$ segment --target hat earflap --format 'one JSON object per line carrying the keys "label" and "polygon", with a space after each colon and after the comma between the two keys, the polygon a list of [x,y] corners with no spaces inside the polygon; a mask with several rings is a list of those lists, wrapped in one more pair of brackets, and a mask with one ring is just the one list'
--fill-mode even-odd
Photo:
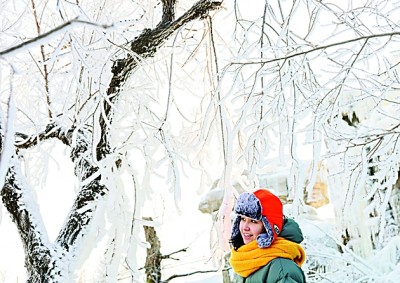
{"label": "hat earflap", "polygon": [[266,231],[266,232],[259,235],[258,235],[256,240],[260,248],[265,248],[269,247],[272,243],[274,239],[274,234],[271,226],[269,222],[265,216],[261,216],[263,217],[261,219],[263,224]]}

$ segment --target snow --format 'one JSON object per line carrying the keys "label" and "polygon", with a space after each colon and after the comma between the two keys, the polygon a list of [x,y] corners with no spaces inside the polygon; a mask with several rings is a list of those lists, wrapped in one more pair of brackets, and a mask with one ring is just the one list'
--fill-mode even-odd
{"label": "snow", "polygon": [[2,204],[1,206],[3,217],[0,227],[0,249],[1,253],[0,260],[0,282],[11,282],[22,281],[25,277],[25,271],[23,267],[24,252],[21,244],[18,232],[14,223],[12,223],[10,218],[6,210]]}
{"label": "snow", "polygon": [[[195,146],[210,146],[214,139],[222,139],[224,151],[194,152],[192,162],[203,169],[217,159],[223,160],[224,166],[215,166],[220,183],[212,196],[217,198],[225,191],[218,226],[210,215],[201,213],[197,207],[205,200],[201,196],[211,185],[206,182],[208,172],[184,172],[176,159],[182,152],[174,139],[182,133],[166,124],[159,126],[162,115],[149,122],[162,130],[163,138],[151,131],[140,131],[142,117],[147,121],[146,115],[135,110],[147,108],[151,101],[160,101],[150,112],[163,112],[165,105],[158,90],[164,90],[163,84],[153,85],[151,81],[163,80],[162,71],[152,76],[152,72],[143,76],[138,74],[127,83],[130,101],[122,101],[126,108],[116,107],[122,118],[127,112],[140,113],[126,121],[132,132],[139,132],[138,137],[115,144],[131,149],[121,150],[122,155],[136,155],[131,151],[143,149],[144,154],[122,170],[118,177],[113,174],[115,157],[111,155],[99,163],[100,170],[85,181],[90,182],[100,175],[111,192],[97,203],[83,207],[82,211],[96,208],[89,235],[82,240],[76,252],[59,265],[70,273],[70,277],[85,282],[94,282],[106,276],[115,278],[120,271],[117,265],[126,255],[128,268],[142,268],[148,245],[143,233],[143,217],[152,216],[160,239],[163,254],[170,254],[182,249],[186,250],[163,262],[163,278],[193,271],[221,269],[218,262],[224,255],[230,230],[229,216],[235,192],[231,180],[247,168],[252,180],[260,166],[265,170],[264,186],[287,190],[289,184],[293,205],[285,205],[286,215],[296,217],[305,235],[304,246],[308,256],[304,268],[311,282],[370,282],[395,283],[400,277],[400,240],[399,235],[387,236],[386,225],[398,225],[398,214],[392,224],[385,213],[398,175],[400,152],[391,130],[398,126],[398,94],[389,87],[397,77],[395,65],[384,56],[388,68],[379,71],[379,76],[368,77],[373,71],[359,73],[366,86],[362,88],[350,73],[346,85],[351,87],[334,97],[326,95],[338,85],[344,85],[342,66],[349,67],[349,59],[354,53],[331,48],[323,53],[315,52],[299,64],[299,77],[291,76],[293,70],[283,63],[279,66],[281,77],[274,77],[278,69],[267,63],[265,69],[238,68],[234,63],[222,71],[217,91],[224,101],[206,96],[192,100],[185,116],[192,118],[188,110],[197,111],[197,104],[201,104],[204,128],[196,124],[190,128]],[[112,22],[116,14],[118,23],[107,28],[99,24],[95,27],[75,20],[68,22],[49,37],[55,49],[48,61],[48,65],[59,63],[73,66],[54,74],[53,84],[63,81],[53,92],[60,93],[53,102],[75,98],[64,93],[74,93],[92,95],[91,88],[104,92],[111,56],[100,43],[108,39],[118,44],[139,33],[147,21],[156,25],[161,6],[148,6],[133,12],[138,20],[129,21],[119,15],[123,7],[105,14],[88,8],[86,20],[98,17]],[[36,197],[48,241],[53,243],[67,216],[79,186],[67,153],[61,148],[42,145],[43,149],[24,155],[24,168],[28,174],[32,200]],[[282,22],[278,17],[286,17],[291,8],[292,1],[269,1],[268,24],[277,31],[277,35],[265,34],[277,45],[264,47],[261,57],[273,60],[296,52],[346,39],[354,39],[354,30],[345,26],[312,24],[312,30],[308,30],[311,18],[294,25],[289,23],[315,9],[322,3],[297,1],[293,8],[294,19]],[[259,28],[266,1],[259,0],[250,5],[245,1],[238,1],[238,23],[224,25],[236,29],[236,43],[222,33],[218,21],[227,15],[215,19],[215,31],[227,45],[241,43],[240,54],[227,58],[233,62],[249,62],[260,59]],[[0,282],[25,281],[24,257],[18,233],[4,207],[0,203]],[[32,83],[39,87],[38,75],[30,70],[25,75],[24,66],[18,63],[18,55],[34,51],[33,47],[42,44],[44,40],[28,42],[17,50],[9,47],[19,43],[12,39],[0,55],[7,60],[4,70],[15,68],[22,79],[12,80],[24,85],[15,91],[19,112],[37,111],[30,119],[40,118],[36,126],[40,129],[43,117],[40,112],[24,95]],[[306,180],[311,179],[305,189],[310,194],[324,146],[330,149],[328,158],[331,177],[329,181],[331,203],[317,209],[303,204],[303,188]],[[168,93],[178,99],[178,89],[193,88],[182,93],[198,95],[195,90],[197,86],[207,94],[211,87],[201,85],[215,82],[199,75],[189,85],[183,81],[190,78],[182,76],[175,87],[173,79],[179,70],[175,66],[166,64],[170,72]],[[10,99],[8,117],[0,117],[6,121],[5,145],[0,164],[0,188],[4,179],[12,151],[14,100]],[[350,21],[349,0],[323,3],[327,7],[314,16],[336,24],[338,12]],[[221,271],[176,278],[171,282],[221,282]],[[348,126],[340,119],[331,119],[332,125],[322,122],[341,112],[356,112],[364,122],[357,128]],[[362,144],[368,136],[383,136],[377,159],[370,160],[371,151]],[[301,71],[306,64],[323,66],[312,83],[321,86],[317,88],[307,85],[309,77]],[[76,89],[77,77],[66,75],[82,68],[81,62],[85,64],[88,74],[81,81],[96,81],[90,86],[83,84]],[[97,38],[91,45],[79,44],[81,35],[74,33],[84,27]],[[376,48],[377,58],[365,58],[355,65],[358,71],[367,68],[362,62],[371,60],[369,66],[380,65],[381,46]],[[82,6],[68,4],[58,8],[61,15],[79,15]],[[284,88],[275,99],[253,100],[258,92],[275,94],[279,82]],[[363,23],[379,33],[387,31],[382,20]],[[304,105],[301,96],[290,90],[292,84],[297,84],[300,91],[312,96]],[[381,14],[393,17],[393,22],[397,21],[397,13],[389,13],[394,4],[383,5]],[[219,115],[222,132],[215,138],[210,130]],[[266,113],[261,120],[251,118],[261,104]],[[169,176],[166,182],[152,182],[149,174]],[[2,81],[2,93],[13,93],[12,84],[5,88],[8,74]],[[86,105],[88,114],[77,118],[84,120],[90,116],[97,104]],[[337,239],[345,232],[350,233],[348,247],[343,245],[343,239]],[[143,270],[133,270],[137,282],[143,282]],[[100,139],[98,124],[94,124],[93,143]],[[373,177],[366,174],[372,165],[380,168]],[[260,77],[270,82],[261,89],[256,86]],[[133,163],[146,164],[148,172],[142,173]],[[71,41],[78,45],[71,45],[71,59],[62,49],[67,48]],[[134,24],[129,36],[118,31]],[[142,149],[143,133],[152,138]],[[296,41],[296,37],[309,33],[307,41]],[[240,103],[248,89],[252,89],[244,104]],[[132,19],[131,9],[125,9],[126,19]],[[223,52],[216,50],[223,69]],[[386,86],[378,86],[379,77],[384,77]],[[294,40],[287,47],[281,45],[290,37]],[[20,15],[18,11],[3,9],[5,13]],[[326,61],[327,54],[341,64]],[[33,38],[22,33],[14,38]],[[125,183],[118,178],[137,178]],[[14,24],[30,27],[24,20]],[[190,57],[201,53],[201,45]],[[333,106],[332,112],[318,108]],[[327,101],[337,99],[338,103],[332,106]],[[270,153],[277,155],[275,162],[270,159]],[[274,15],[279,5],[282,15]],[[216,105],[221,106],[217,116],[215,111]],[[398,45],[393,36],[393,49]],[[162,64],[147,67],[163,68]],[[359,171],[355,171],[355,164],[360,164]],[[329,138],[321,137],[325,130]],[[46,13],[42,20],[51,19]],[[275,122],[278,126],[268,132]],[[99,109],[95,121],[102,114]],[[68,116],[64,121],[75,120]],[[312,161],[302,161],[313,156]],[[65,111],[68,103],[62,103]],[[154,155],[164,156],[158,160]],[[190,65],[189,58],[184,65]],[[337,221],[335,213],[341,216]]]}
{"label": "snow", "polygon": [[[99,247],[110,246],[109,237],[114,231],[118,242],[113,246],[123,254],[128,255],[131,266],[142,266],[147,245],[141,227],[145,222],[138,219],[149,214],[159,215],[152,224],[157,228],[161,242],[163,254],[169,254],[184,248],[189,250],[174,256],[180,260],[164,260],[163,277],[186,273],[197,270],[215,270],[220,268],[214,261],[222,256],[221,247],[210,247],[221,236],[217,232],[219,228],[213,226],[212,215],[199,212],[198,206],[205,200],[194,190],[188,189],[196,182],[200,183],[193,171],[183,177],[181,203],[181,214],[176,208],[173,194],[164,192],[162,188],[149,184],[153,189],[150,198],[140,196],[143,202],[151,201],[158,204],[138,208],[135,216],[137,220],[133,239],[124,238],[126,231],[117,229],[129,226],[129,220],[123,211],[133,212],[129,206],[123,208],[124,196],[129,193],[115,190],[122,187],[112,175],[103,172],[109,186],[114,188],[113,193],[105,200],[99,203],[100,210],[94,222],[94,227],[107,227],[107,232],[100,234],[93,233],[85,240],[79,253],[79,258],[74,260],[76,266],[83,264],[84,270],[74,276],[84,282],[96,282],[95,278],[106,269],[115,276],[119,270],[107,268],[115,266],[101,250],[90,250],[95,246]],[[325,275],[326,281],[315,275],[309,275],[309,282],[354,282],[364,277],[366,282],[396,283],[400,270],[398,259],[400,251],[400,236],[394,237],[380,252],[364,259],[345,248],[342,254],[337,249],[341,241],[335,238],[337,226],[334,213],[334,204],[330,203],[317,209],[305,206],[302,211],[294,213],[292,205],[285,205],[285,215],[295,215],[305,237],[304,245],[307,255],[307,260],[303,267],[307,271],[319,266],[330,271],[330,275]],[[76,192],[78,184],[67,152],[63,147],[42,145],[49,155],[58,157],[49,160],[50,164],[45,180],[38,179],[34,184],[42,186],[36,192],[44,222],[50,242],[54,241],[60,228],[64,221]],[[5,283],[26,280],[25,271],[23,267],[24,257],[18,234],[5,209],[2,205],[3,215],[0,227],[0,250],[2,255],[0,259],[0,281]],[[222,282],[221,271],[197,274],[172,280],[173,283]],[[273,166],[264,171],[270,178],[265,185],[281,188],[287,173],[284,167],[276,167],[274,173]],[[35,162],[35,158],[40,160],[41,152],[37,156],[33,153],[25,155],[26,162]],[[127,240],[135,242],[138,246],[132,245],[127,249]],[[136,278],[138,282],[144,282],[139,272]],[[102,214],[111,207],[118,208]],[[362,213],[362,210],[355,208],[354,212]],[[307,169],[306,162],[302,167]],[[355,218],[360,217],[354,213]]]}
{"label": "snow", "polygon": [[189,277],[184,278],[180,278],[173,281],[171,282],[180,283],[211,283],[222,282],[222,275],[218,274],[208,275],[198,274],[200,275],[193,275]]}
{"label": "snow", "polygon": [[[8,104],[7,117],[4,117],[6,123],[5,130],[0,126],[0,133],[4,135],[4,139],[3,148],[1,149],[0,162],[0,188],[2,188],[4,184],[5,177],[7,173],[9,163],[14,150],[12,144],[14,133],[14,128],[13,121],[15,118],[15,110],[16,112],[15,103],[12,95],[10,95]],[[0,110],[0,123],[3,122],[2,112]],[[1,212],[0,214],[0,224],[1,222]]]}
{"label": "snow", "polygon": [[[173,209],[167,210],[162,218],[154,224],[156,228],[160,228],[159,235],[164,253],[167,254],[188,247],[187,253],[175,255],[180,261],[166,260],[164,264],[164,274],[165,278],[172,275],[182,274],[197,270],[214,270],[219,268],[212,263],[210,246],[212,218],[210,214],[203,214],[197,209],[200,198],[189,198],[185,194],[183,199],[190,200],[182,207],[184,214],[177,214]],[[393,238],[390,244],[380,253],[371,258],[368,262],[353,256],[349,258],[345,258],[337,252],[337,242],[334,238],[334,210],[332,204],[307,211],[299,216],[297,220],[302,228],[305,239],[304,245],[309,259],[304,265],[305,269],[312,267],[312,260],[318,260],[320,264],[329,266],[330,262],[339,260],[353,264],[364,272],[368,266],[372,270],[379,269],[380,273],[375,275],[377,282],[397,282],[392,278],[398,278],[400,268],[396,262],[396,251],[400,251],[400,236]],[[23,251],[18,240],[18,235],[14,225],[9,220],[8,216],[3,219],[0,228],[0,250],[9,257],[0,256],[0,282],[8,282],[23,281],[25,277],[23,267]],[[62,192],[59,187],[50,181],[38,196],[43,212],[52,211],[51,215],[44,213],[44,220],[51,240],[60,226],[60,222],[65,217],[67,204],[63,209],[54,209],[54,206],[62,204],[50,201],[55,188]],[[221,271],[215,272],[195,274],[188,277],[177,278],[171,281],[177,283],[222,282]],[[57,174],[57,166],[53,166],[52,176],[57,176],[57,181],[59,185],[64,182],[63,178],[68,178],[72,176]],[[340,275],[340,271],[336,271],[336,282],[355,282],[346,280],[346,276]],[[57,199],[71,199],[72,194],[65,190],[66,194],[58,194]],[[90,283],[91,278],[89,274],[81,274],[80,279]],[[285,205],[284,209],[287,216],[292,213],[290,205]],[[165,203],[173,203],[172,195],[170,200],[164,199]],[[97,226],[101,223],[96,220]],[[179,230],[179,239],[176,235]],[[145,242],[143,238],[138,241]],[[92,241],[96,241],[93,237]],[[96,256],[95,252],[92,256]]]}
{"label": "snow", "polygon": [[[313,268],[316,263],[331,270],[332,274],[325,280],[320,279],[313,281],[313,275],[308,279],[313,282],[353,282],[365,275],[365,282],[378,282],[395,283],[398,277],[400,269],[396,256],[400,251],[400,236],[392,238],[389,244],[382,250],[368,259],[364,259],[345,249],[343,254],[338,252],[337,247],[340,241],[334,237],[335,233],[335,221],[333,204],[329,204],[316,209],[310,208],[301,212],[296,219],[303,231],[305,238],[304,245],[307,255],[307,260],[303,267],[306,271]],[[184,248],[188,248],[186,252],[179,253],[173,257],[180,260],[164,260],[163,278],[174,275],[183,274],[198,270],[204,271],[217,270],[219,266],[214,264],[213,256],[218,256],[209,244],[215,242],[216,232],[212,227],[213,223],[211,215],[202,213],[198,209],[200,201],[205,199],[193,195],[193,191],[182,190],[182,213],[178,213],[175,208],[173,195],[159,196],[165,206],[154,210],[161,213],[161,217],[151,224],[155,226],[159,234],[163,254],[169,254]],[[74,186],[68,180],[74,180],[72,171],[68,174],[62,174],[59,166],[52,166],[48,176],[55,176],[55,180],[48,179],[44,188],[38,191],[38,197],[43,215],[43,219],[51,241],[53,240],[67,212],[68,203],[73,200],[73,192],[61,189],[61,184],[65,185],[70,188]],[[0,282],[7,282],[23,281],[25,278],[23,266],[23,252],[15,226],[10,220],[7,213],[3,212],[5,216],[0,226],[0,250],[8,257],[0,256]],[[82,259],[89,256],[90,260],[85,263],[86,268],[84,272],[76,275],[83,282],[95,282],[90,272],[98,273],[102,264],[91,266],[91,261],[97,262],[96,258],[104,257],[101,252],[90,251],[97,237],[85,239],[85,250],[80,252]],[[179,277],[170,281],[176,283],[222,282],[221,271],[195,274],[187,277]],[[110,213],[106,213],[102,220],[95,220],[95,225],[106,225],[110,227],[119,227],[125,223],[121,218],[121,210]],[[134,241],[142,242],[144,246],[130,252],[136,255],[136,259],[131,259],[133,264],[142,262],[144,254],[142,249],[146,248],[143,232],[140,228]],[[102,204],[108,206],[118,202],[116,194]],[[292,205],[284,205],[285,215],[292,215]],[[121,251],[127,248],[122,237],[119,241],[120,245],[115,247]],[[99,242],[97,246],[109,245],[107,238],[103,238],[106,242]],[[58,149],[54,149],[58,155],[62,156],[63,152]],[[104,266],[113,265],[105,259]],[[69,158],[65,156],[66,160],[59,159],[58,162],[64,162]],[[138,222],[137,228],[146,221]],[[336,268],[332,269],[331,264],[335,264]],[[117,275],[117,269],[111,272]],[[141,211],[143,215],[149,211]],[[78,266],[83,262],[75,262]],[[115,230],[111,229],[109,233]]]}

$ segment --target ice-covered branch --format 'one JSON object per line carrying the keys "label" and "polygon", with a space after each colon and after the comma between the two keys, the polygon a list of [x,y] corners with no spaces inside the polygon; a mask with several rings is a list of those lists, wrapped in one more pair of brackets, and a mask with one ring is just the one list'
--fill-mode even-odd
{"label": "ice-covered branch", "polygon": [[155,53],[170,36],[181,27],[186,24],[195,19],[206,17],[210,11],[217,9],[222,5],[222,1],[202,0],[196,3],[186,12],[180,17],[172,22],[175,1],[171,0],[164,0],[163,16],[161,22],[153,29],[145,29],[138,37],[128,44],[126,48],[130,51],[125,58],[116,60],[112,67],[112,77],[107,92],[107,96],[102,106],[104,115],[100,115],[100,127],[102,130],[101,138],[97,146],[97,160],[102,159],[109,151],[107,144],[107,125],[111,119],[111,114],[112,104],[118,99],[118,95],[121,91],[124,84],[127,79],[138,65],[140,61],[146,58],[152,57]]}
{"label": "ice-covered branch", "polygon": [[75,25],[88,25],[93,26],[99,28],[106,29],[110,27],[106,25],[101,25],[94,23],[77,19],[72,20],[68,21],[57,27],[44,33],[39,35],[36,37],[1,51],[0,52],[0,57],[6,57],[11,56],[17,53],[26,48],[30,48],[44,43],[48,41],[53,36],[66,31],[73,27]]}
{"label": "ice-covered branch", "polygon": [[10,159],[11,159],[14,150],[13,147],[14,129],[13,125],[15,116],[15,107],[13,99],[11,95],[9,98],[8,107],[7,119],[4,128],[1,112],[0,113],[0,191],[3,186],[5,182],[5,177],[7,173]]}
{"label": "ice-covered branch", "polygon": [[393,32],[378,34],[372,34],[367,36],[363,36],[343,41],[341,41],[325,45],[319,46],[314,47],[308,50],[302,51],[276,58],[265,60],[246,60],[246,62],[242,62],[238,61],[237,62],[233,62],[229,65],[236,65],[240,64],[241,65],[264,64],[274,63],[276,62],[283,61],[297,57],[302,56],[319,51],[328,49],[332,47],[335,47],[355,42],[362,41],[367,41],[374,38],[391,37],[400,35],[400,31],[395,31],[397,32]]}
{"label": "ice-covered branch", "polygon": [[[88,129],[84,129],[77,131],[77,142],[72,152],[72,157],[75,163],[76,172],[79,179],[83,182],[67,221],[60,233],[56,242],[66,250],[70,250],[74,249],[81,236],[84,235],[96,210],[98,200],[108,193],[108,189],[101,181],[101,173],[97,163],[105,158],[110,152],[110,147],[108,137],[108,127],[112,122],[112,105],[118,98],[122,86],[132,72],[136,67],[139,59],[147,58],[153,56],[156,51],[165,41],[170,36],[183,25],[194,19],[203,17],[210,11],[217,8],[221,5],[222,1],[217,1],[201,0],[174,22],[162,22],[155,28],[151,30],[147,29],[137,38],[130,45],[130,49],[138,56],[133,56],[129,54],[126,58],[117,60],[112,67],[112,77],[107,92],[107,96],[103,103],[99,116],[99,123],[97,128],[100,132],[101,137],[96,147],[97,160],[93,160],[93,156],[86,156],[91,148],[91,142],[95,134]],[[164,8],[164,12],[170,13],[174,8]],[[172,19],[173,15],[170,14],[162,18]],[[164,1],[163,3],[173,4],[176,1]],[[96,176],[92,179],[91,180],[91,176]]]}
{"label": "ice-covered branch", "polygon": [[31,135],[29,136],[23,133],[18,132],[15,134],[16,138],[15,144],[17,148],[22,149],[27,149],[37,145],[39,142],[47,140],[47,139],[56,138],[61,141],[67,146],[71,144],[71,140],[70,133],[63,132],[61,128],[54,121],[53,123],[48,124],[44,130],[35,135]]}
{"label": "ice-covered branch", "polygon": [[71,251],[72,252],[75,247],[77,242],[84,233],[88,226],[96,210],[97,203],[101,197],[105,195],[108,191],[107,187],[100,182],[100,178],[99,177],[94,180],[86,185],[82,187],[76,199],[69,215],[66,223],[63,228],[60,232],[57,238],[57,243],[67,251]]}
{"label": "ice-covered branch", "polygon": [[[129,50],[132,51],[135,56],[128,54],[126,58],[120,59],[115,62],[112,68],[112,72],[113,76],[109,85],[108,94],[110,97],[114,94],[119,92],[123,84],[128,76],[136,67],[139,60],[153,56],[159,47],[176,31],[182,26],[191,21],[197,18],[201,18],[207,15],[211,11],[220,7],[223,1],[202,0],[193,5],[194,6],[176,20],[168,23],[161,21],[157,27],[153,29],[146,29],[134,40],[129,45]],[[164,16],[167,18],[171,18],[171,16]],[[163,1],[166,2],[174,2],[172,1]]]}
{"label": "ice-covered branch", "polygon": [[18,229],[20,237],[26,250],[25,259],[25,263],[31,275],[31,282],[45,282],[43,281],[35,281],[36,276],[44,276],[40,277],[47,282],[52,282],[49,277],[51,269],[55,267],[55,260],[52,256],[52,251],[48,241],[46,231],[42,222],[37,204],[34,202],[27,184],[23,180],[22,174],[18,165],[18,161],[14,159],[7,175],[5,184],[1,191],[2,200],[12,217],[12,218]]}

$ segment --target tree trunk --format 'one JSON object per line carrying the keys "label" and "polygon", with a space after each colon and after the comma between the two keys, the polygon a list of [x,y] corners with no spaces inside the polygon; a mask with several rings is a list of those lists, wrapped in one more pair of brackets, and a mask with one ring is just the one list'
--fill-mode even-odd
{"label": "tree trunk", "polygon": [[[101,173],[97,164],[114,151],[110,146],[108,128],[112,121],[112,109],[111,104],[117,100],[125,82],[137,66],[138,61],[153,56],[159,47],[177,30],[190,21],[204,17],[211,11],[220,7],[223,1],[202,0],[196,3],[178,19],[174,21],[175,9],[175,0],[162,0],[164,14],[159,24],[153,29],[145,29],[139,36],[125,47],[135,54],[135,59],[130,53],[125,57],[114,62],[111,70],[112,76],[107,91],[108,98],[99,103],[102,111],[99,120],[78,129],[70,129],[66,132],[62,132],[61,127],[52,122],[42,130],[39,134],[31,136],[23,133],[16,133],[15,138],[22,138],[23,142],[14,144],[18,148],[25,149],[38,145],[40,141],[56,137],[68,146],[73,146],[71,156],[75,165],[75,173],[81,183],[81,187],[64,227],[61,230],[54,246],[49,244],[45,234],[45,229],[41,227],[41,221],[38,208],[31,208],[32,204],[37,205],[26,193],[33,189],[26,184],[20,185],[24,175],[15,167],[19,164],[16,152],[14,156],[15,166],[10,166],[1,194],[4,205],[11,215],[16,224],[24,246],[26,258],[26,265],[29,282],[58,282],[64,275],[62,266],[66,266],[65,272],[68,272],[68,261],[60,265],[56,264],[63,261],[62,257],[73,259],[79,249],[76,245],[79,239],[85,236],[95,214],[98,201],[107,195],[108,189],[101,181]],[[160,258],[159,252],[147,260],[153,265],[153,270],[159,268]],[[99,123],[100,140],[97,144],[93,144],[93,133],[97,123]],[[153,282],[160,282],[160,272],[156,270]],[[4,134],[0,139],[0,149],[3,148]],[[77,133],[73,143],[72,141],[72,133]],[[14,51],[15,48],[11,48],[3,54]],[[157,251],[157,240],[153,249]],[[121,160],[114,160],[117,166]],[[147,228],[148,233],[152,233],[150,228]],[[94,160],[93,151],[97,160]],[[53,32],[57,32],[57,27]]]}
{"label": "tree trunk", "polygon": [[[161,266],[162,256],[160,250],[161,246],[160,241],[155,230],[153,226],[144,226],[146,241],[150,244],[150,248],[147,249],[147,253],[145,265],[146,281],[148,283],[161,283]],[[146,218],[146,220],[152,221],[151,217]]]}

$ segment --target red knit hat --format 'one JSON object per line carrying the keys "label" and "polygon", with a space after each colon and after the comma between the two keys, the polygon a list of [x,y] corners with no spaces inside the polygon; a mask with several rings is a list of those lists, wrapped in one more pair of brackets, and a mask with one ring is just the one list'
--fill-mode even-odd
{"label": "red knit hat", "polygon": [[261,234],[257,237],[258,246],[261,248],[269,247],[281,231],[283,224],[283,205],[279,198],[266,189],[259,189],[252,193],[245,192],[240,195],[237,200],[234,209],[237,216],[233,224],[231,236],[231,242],[236,244],[237,239],[241,237],[239,227],[241,215],[254,219],[261,220],[265,228],[266,232]]}

